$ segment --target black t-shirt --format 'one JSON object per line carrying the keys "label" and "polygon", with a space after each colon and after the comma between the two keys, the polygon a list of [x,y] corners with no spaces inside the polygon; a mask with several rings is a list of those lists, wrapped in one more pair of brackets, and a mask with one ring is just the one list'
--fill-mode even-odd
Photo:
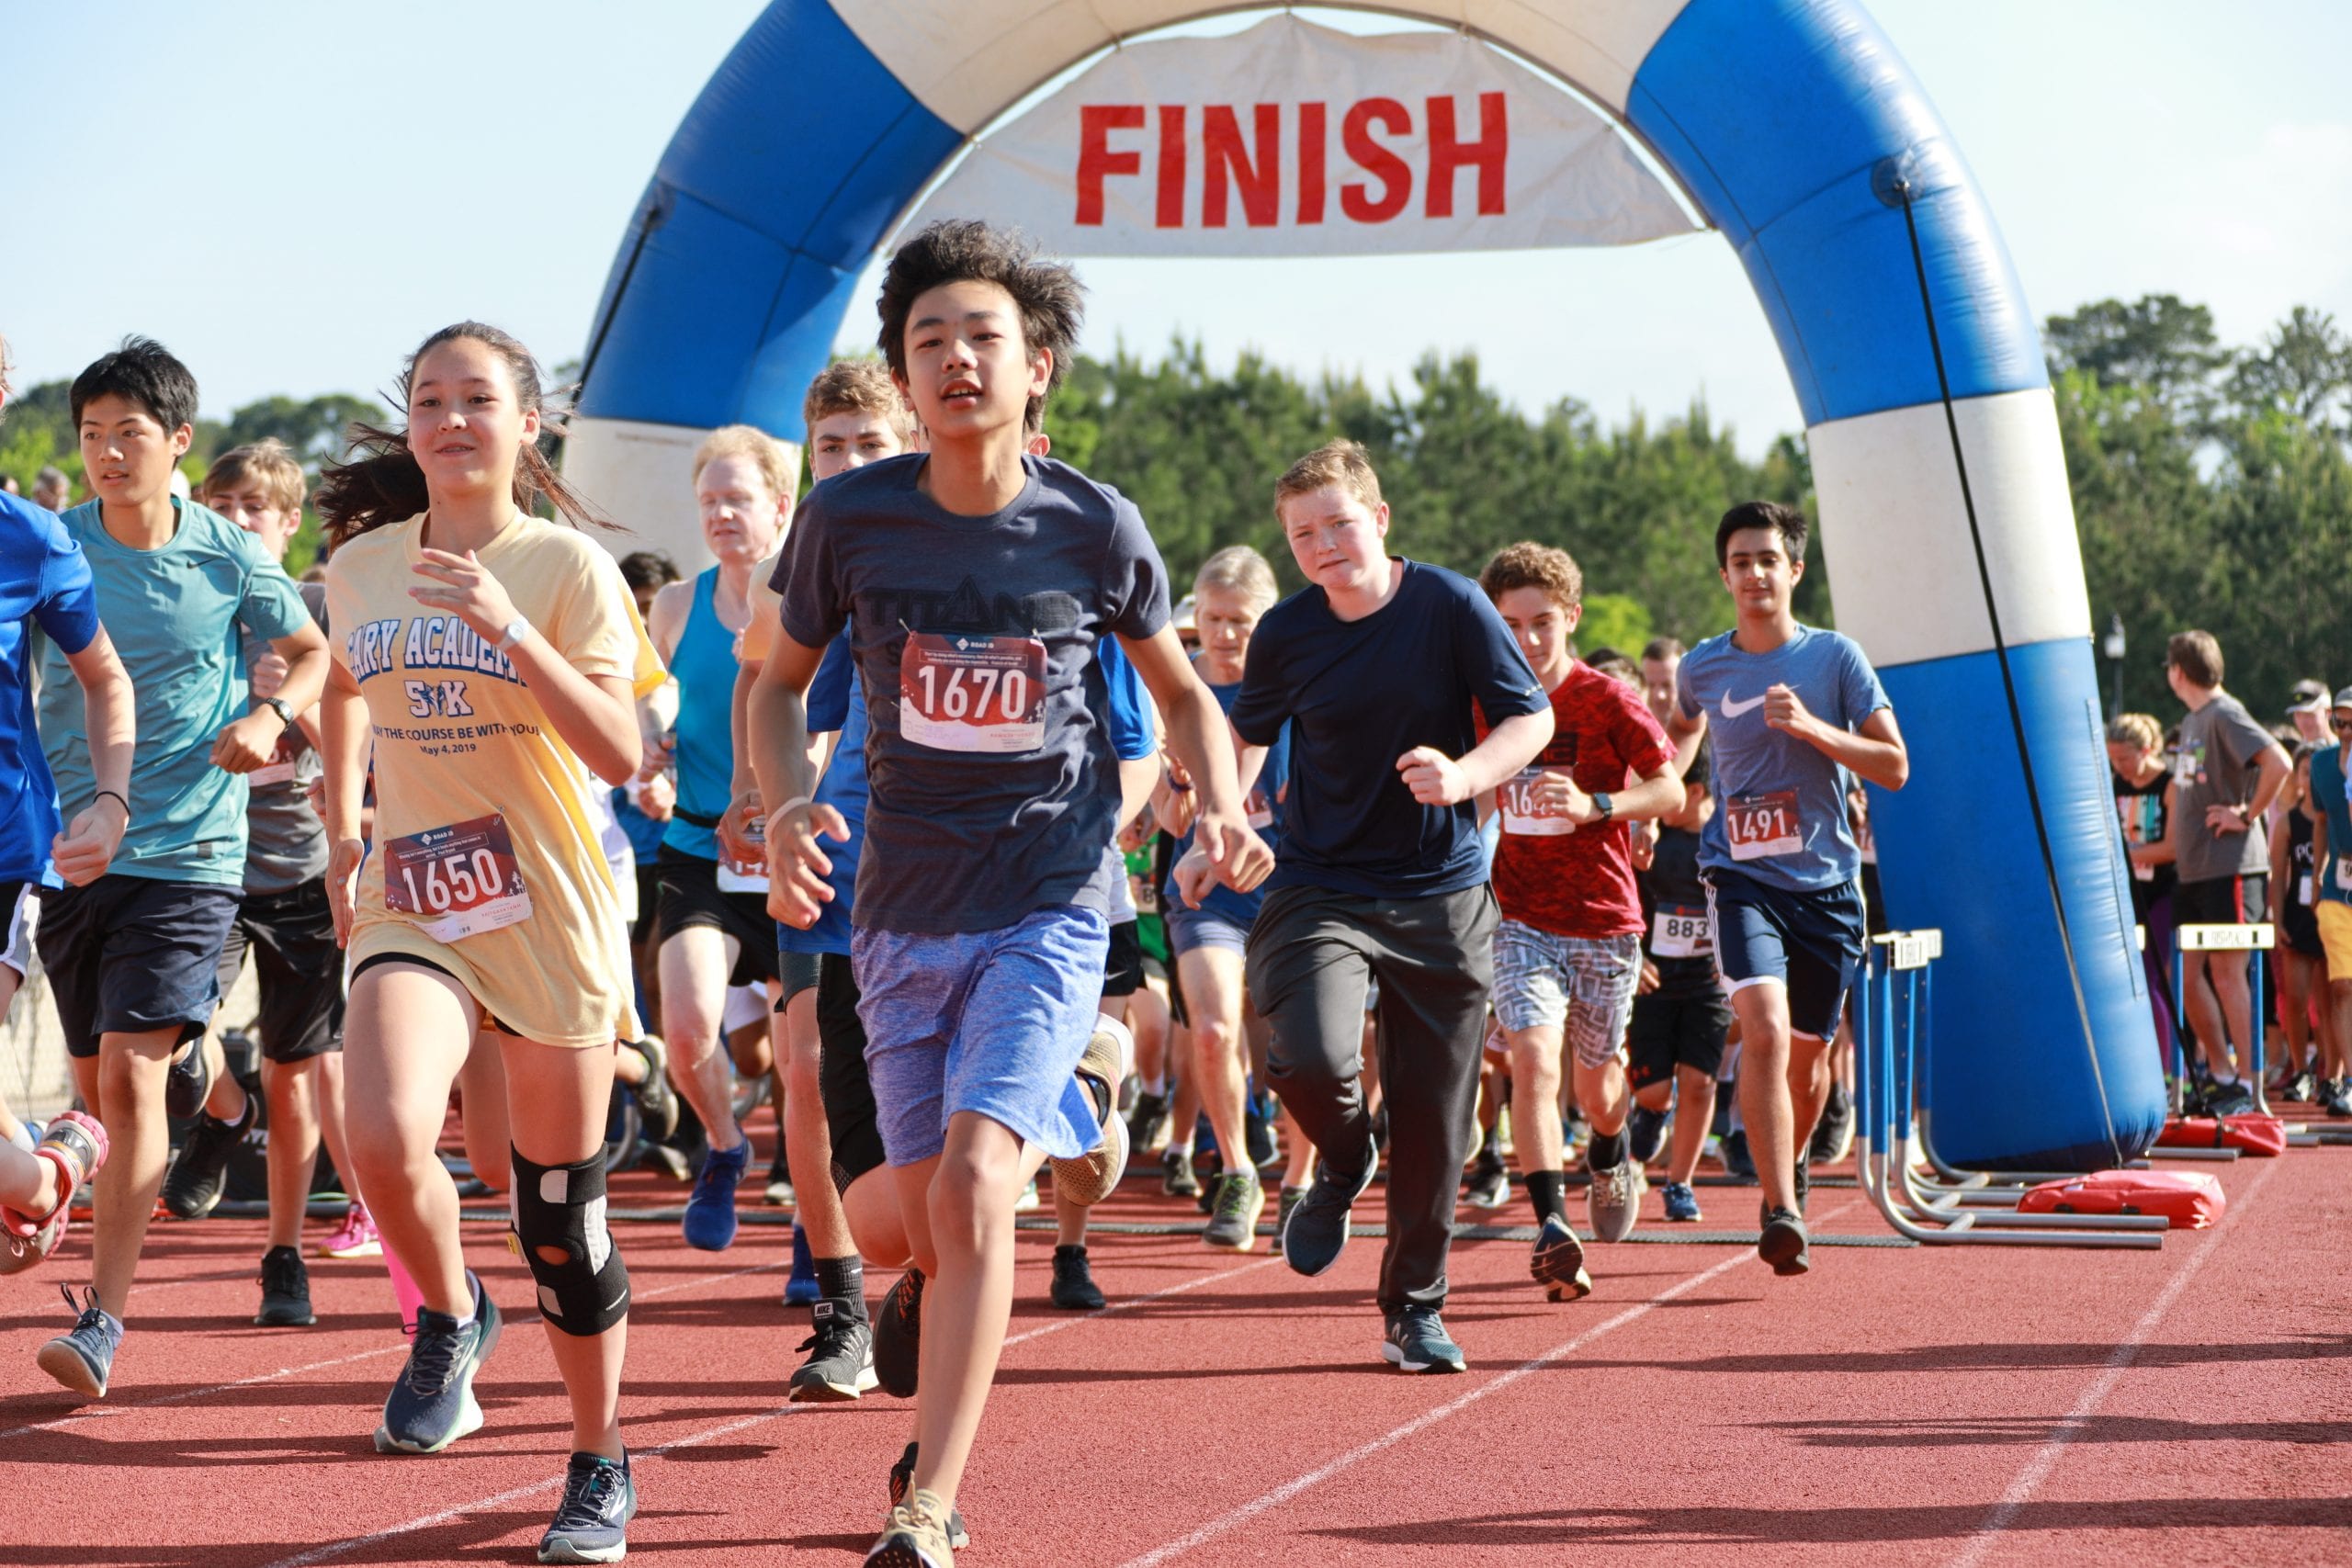
{"label": "black t-shirt", "polygon": [[1677,998],[1721,995],[1720,976],[1708,931],[1706,892],[1699,872],[1700,834],[1661,827],[1651,867],[1637,876],[1645,926],[1642,947],[1657,969],[1661,982],[1657,996]]}
{"label": "black t-shirt", "polygon": [[1280,859],[1267,886],[1311,886],[1367,897],[1418,897],[1462,891],[1487,880],[1474,802],[1426,807],[1415,800],[1396,766],[1403,753],[1426,745],[1457,760],[1477,745],[1477,712],[1491,724],[1548,709],[1548,698],[1498,612],[1476,584],[1444,569],[1406,559],[1400,586],[1386,604],[1363,618],[1345,622],[1331,613],[1324,590],[1312,586],[1269,610],[1250,640],[1241,691],[1229,714],[1235,731],[1250,745],[1268,746],[1289,726],[1293,757]]}
{"label": "black t-shirt", "polygon": [[[2111,772],[2111,784],[2120,828],[2127,848],[2163,841],[2167,827],[2165,794],[2172,780],[2168,771],[2158,773],[2146,784],[2133,784]],[[2176,868],[2169,863],[2153,867],[2131,869],[2131,878],[2135,920],[2145,925],[2154,899],[2169,894],[2177,879]]]}

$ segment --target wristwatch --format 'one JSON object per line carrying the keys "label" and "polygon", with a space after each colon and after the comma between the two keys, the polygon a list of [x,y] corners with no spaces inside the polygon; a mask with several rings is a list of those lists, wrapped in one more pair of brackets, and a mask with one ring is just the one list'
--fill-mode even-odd
{"label": "wristwatch", "polygon": [[532,628],[526,618],[518,615],[503,627],[494,646],[500,651],[510,651]]}
{"label": "wristwatch", "polygon": [[1594,805],[1600,815],[1600,821],[1606,823],[1613,819],[1613,801],[1609,794],[1596,794],[1591,796]]}
{"label": "wristwatch", "polygon": [[274,695],[258,699],[259,704],[274,711],[280,719],[283,727],[291,729],[294,721],[292,713],[281,699]]}

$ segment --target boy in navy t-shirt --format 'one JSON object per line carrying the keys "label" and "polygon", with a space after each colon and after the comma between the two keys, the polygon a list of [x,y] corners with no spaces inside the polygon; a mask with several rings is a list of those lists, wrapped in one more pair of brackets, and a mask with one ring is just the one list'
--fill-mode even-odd
{"label": "boy in navy t-shirt", "polygon": [[[1321,1156],[1317,1179],[1283,1225],[1283,1252],[1294,1269],[1312,1277],[1332,1267],[1349,1237],[1351,1206],[1373,1179],[1376,1153],[1361,1083],[1361,1043],[1368,986],[1378,981],[1380,1077],[1389,1110],[1388,1230],[1377,1298],[1385,1318],[1383,1356],[1408,1371],[1463,1371],[1465,1362],[1441,1323],[1453,1210],[1474,1116],[1498,911],[1476,821],[1476,798],[1525,768],[1553,734],[1551,705],[1509,629],[1477,585],[1447,570],[1386,554],[1389,513],[1363,448],[1340,440],[1300,458],[1277,483],[1276,512],[1308,588],[1269,610],[1255,632],[1230,721],[1245,746],[1244,784],[1286,728],[1293,751],[1282,854],[1248,942],[1248,989],[1272,1031],[1267,1077]],[[1178,874],[1188,901],[1197,903],[1209,866],[1196,850]]]}
{"label": "boy in navy t-shirt", "polygon": [[1801,1150],[1807,1147],[1831,1083],[1829,1052],[1865,942],[1860,851],[1849,826],[1847,794],[1853,776],[1893,791],[1906,782],[1909,762],[1889,701],[1866,657],[1849,637],[1796,623],[1790,603],[1802,574],[1808,525],[1794,508],[1761,501],[1733,507],[1720,521],[1715,541],[1721,575],[1736,604],[1736,627],[1691,649],[1679,668],[1677,705],[1668,727],[1686,773],[1702,737],[1711,739],[1713,813],[1702,831],[1699,862],[1708,889],[1714,950],[1741,1028],[1740,1106],[1765,1196],[1758,1254],[1782,1276],[1808,1269]]}

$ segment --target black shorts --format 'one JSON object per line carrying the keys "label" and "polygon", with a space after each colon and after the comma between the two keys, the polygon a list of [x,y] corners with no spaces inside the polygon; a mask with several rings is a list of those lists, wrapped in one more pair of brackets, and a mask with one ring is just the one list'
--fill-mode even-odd
{"label": "black shorts", "polygon": [[83,887],[65,887],[42,896],[36,944],[52,990],[68,1054],[80,1059],[97,1055],[101,1034],[175,1030],[181,1041],[202,1035],[220,998],[217,974],[220,952],[241,900],[233,887],[109,874]]}
{"label": "black shorts", "polygon": [[760,894],[723,892],[718,886],[718,862],[684,853],[665,843],[659,851],[655,863],[661,887],[656,919],[659,943],[665,944],[680,931],[707,925],[736,940],[739,951],[728,983],[733,986],[754,986],[777,979],[775,926]]}
{"label": "black shorts", "polygon": [[630,938],[632,945],[653,932],[660,902],[660,874],[655,865],[641,860],[633,867],[637,888],[636,917],[630,921]]}
{"label": "black shorts", "polygon": [[1142,987],[1145,976],[1143,953],[1140,943],[1137,919],[1130,919],[1110,926],[1102,995],[1107,998],[1123,998],[1131,996]]}
{"label": "black shorts", "polygon": [[18,881],[0,881],[0,917],[6,917],[5,944],[0,944],[0,964],[15,970],[20,982],[28,976],[33,964],[35,939],[44,889],[37,884]]}
{"label": "black shorts", "polygon": [[2173,918],[2176,927],[2189,924],[2243,924],[2262,922],[2267,919],[2267,876],[2263,873],[2244,875],[2177,882],[2173,894]]}
{"label": "black shorts", "polygon": [[838,1191],[844,1193],[855,1180],[887,1163],[865,1055],[866,1036],[858,1010],[860,993],[849,955],[826,953],[820,956],[817,999],[817,1018],[820,1045],[820,1089],[831,1147],[832,1178]]}
{"label": "black shorts", "polygon": [[1635,998],[1625,1039],[1630,1057],[1628,1078],[1635,1089],[1673,1079],[1677,1066],[1688,1066],[1713,1077],[1720,1077],[1727,1034],[1735,1018],[1728,1001],[1720,990],[1676,997],[1656,992]]}
{"label": "black shorts", "polygon": [[262,1055],[268,1061],[288,1065],[340,1049],[345,1006],[342,980],[343,954],[336,942],[325,881],[322,878],[281,893],[244,896],[223,945],[216,982],[223,998],[234,987],[248,950],[254,954],[260,998],[259,1032]]}

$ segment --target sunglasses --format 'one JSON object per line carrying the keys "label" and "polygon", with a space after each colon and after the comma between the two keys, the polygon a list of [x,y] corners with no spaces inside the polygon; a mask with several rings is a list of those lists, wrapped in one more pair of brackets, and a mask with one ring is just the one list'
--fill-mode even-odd
{"label": "sunglasses", "polygon": [[2338,733],[2352,732],[2352,718],[2336,717],[2330,720],[2330,728]]}

